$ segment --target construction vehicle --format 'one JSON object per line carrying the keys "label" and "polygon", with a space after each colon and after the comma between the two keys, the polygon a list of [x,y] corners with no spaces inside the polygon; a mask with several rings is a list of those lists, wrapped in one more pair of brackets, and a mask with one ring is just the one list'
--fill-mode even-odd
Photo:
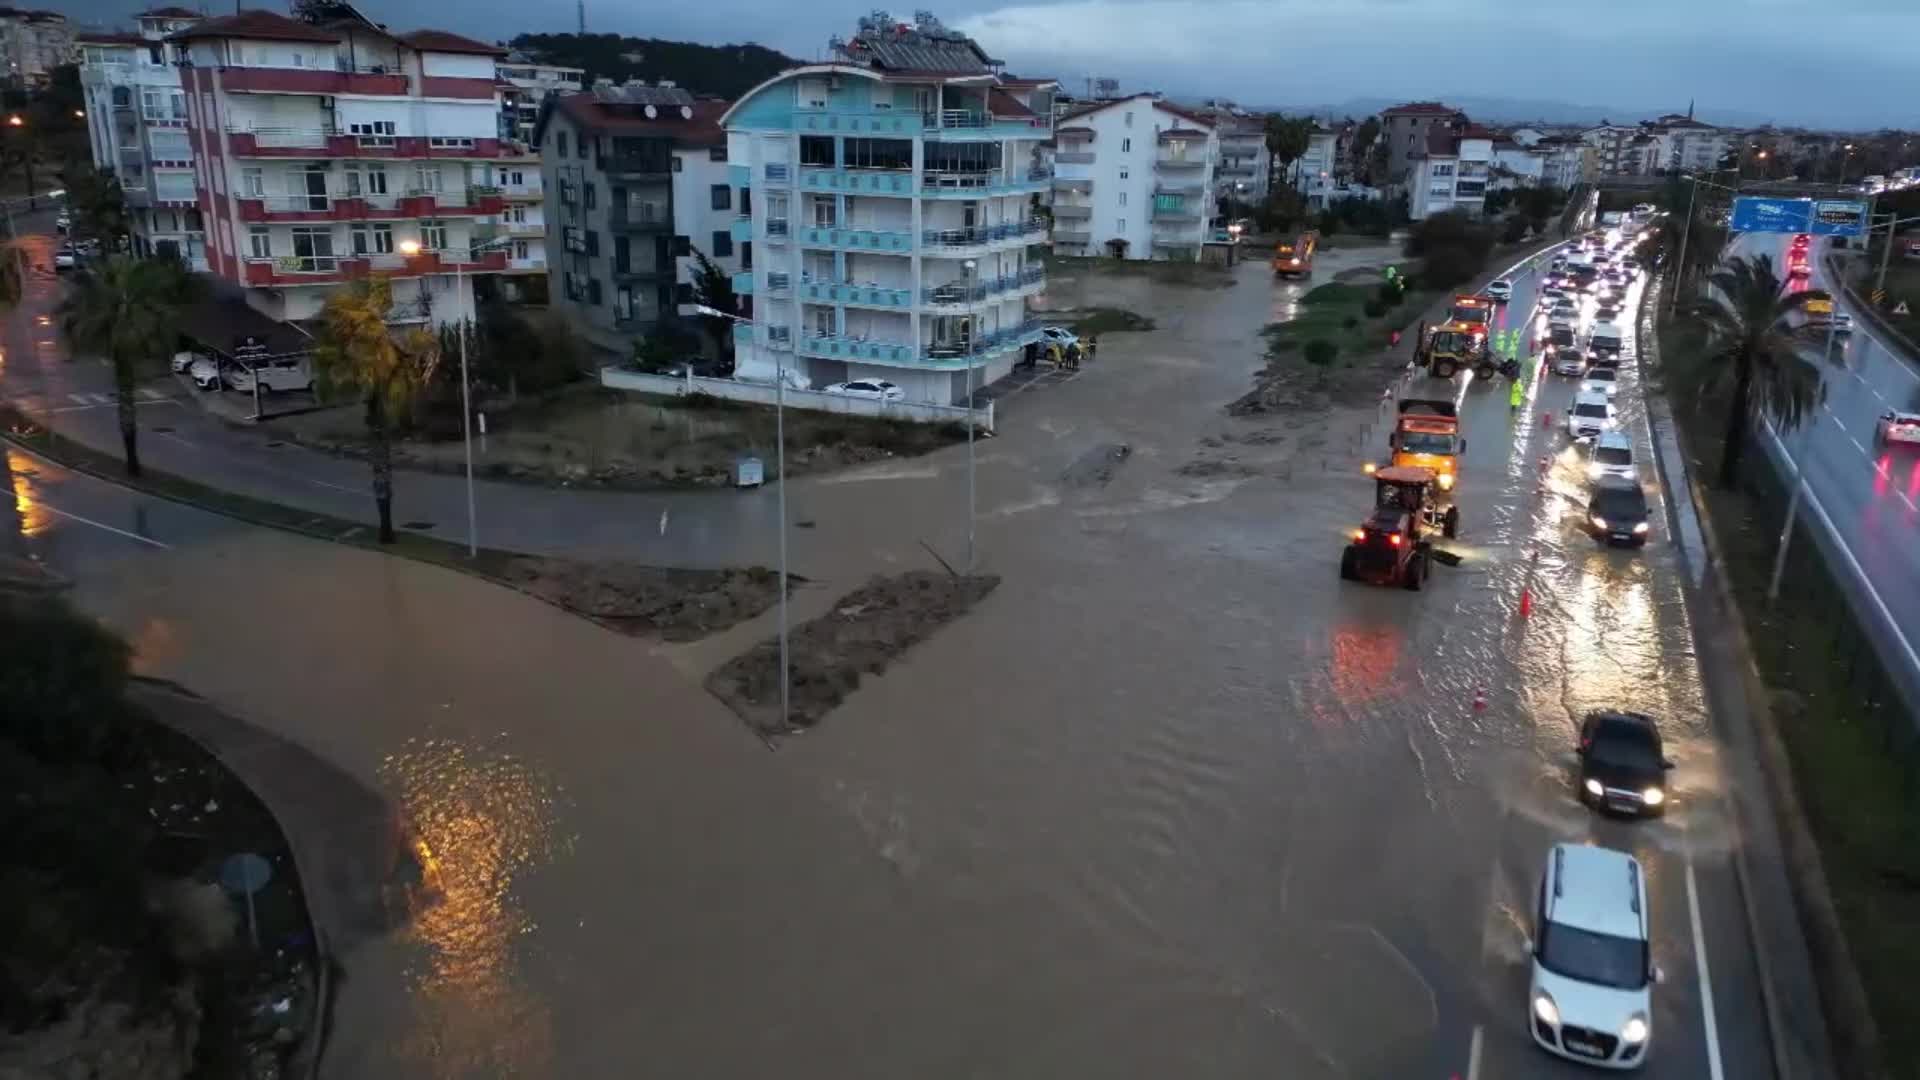
{"label": "construction vehicle", "polygon": [[1446,537],[1452,538],[1458,534],[1459,515],[1451,495],[1457,483],[1460,456],[1466,452],[1466,442],[1460,434],[1456,402],[1446,399],[1407,398],[1399,401],[1395,426],[1388,439],[1390,457],[1384,465],[1369,463],[1363,466],[1363,472],[1377,477],[1382,470],[1392,468],[1422,468],[1433,472],[1437,503],[1441,511],[1436,521]]}
{"label": "construction vehicle", "polygon": [[1470,323],[1449,322],[1429,329],[1426,338],[1416,347],[1415,364],[1426,368],[1432,377],[1450,380],[1458,371],[1473,367],[1483,355],[1490,352],[1485,333]]}
{"label": "construction vehicle", "polygon": [[1289,277],[1306,277],[1311,275],[1314,255],[1318,239],[1317,231],[1305,230],[1279,241],[1276,245],[1273,263],[1275,275]]}
{"label": "construction vehicle", "polygon": [[1475,294],[1456,294],[1450,308],[1448,317],[1450,321],[1465,323],[1479,327],[1483,334],[1490,334],[1494,318],[1495,301],[1489,297]]}
{"label": "construction vehicle", "polygon": [[1341,556],[1340,579],[1387,585],[1398,585],[1411,591],[1420,591],[1432,568],[1431,536],[1435,514],[1431,496],[1437,481],[1432,469],[1392,466],[1376,471],[1375,507],[1361,527],[1354,530]]}

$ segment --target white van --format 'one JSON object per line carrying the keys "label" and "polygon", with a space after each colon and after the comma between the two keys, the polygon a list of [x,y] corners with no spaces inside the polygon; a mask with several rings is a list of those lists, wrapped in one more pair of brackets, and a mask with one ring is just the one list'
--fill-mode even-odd
{"label": "white van", "polygon": [[1587,348],[1590,353],[1602,355],[1619,356],[1623,350],[1623,336],[1620,328],[1615,322],[1595,322],[1589,330]]}
{"label": "white van", "polygon": [[260,387],[263,392],[286,392],[311,390],[313,381],[311,367],[303,357],[266,357],[251,371],[239,364],[226,365],[222,371],[225,382],[233,390],[244,393],[253,393],[255,371],[260,376]]}

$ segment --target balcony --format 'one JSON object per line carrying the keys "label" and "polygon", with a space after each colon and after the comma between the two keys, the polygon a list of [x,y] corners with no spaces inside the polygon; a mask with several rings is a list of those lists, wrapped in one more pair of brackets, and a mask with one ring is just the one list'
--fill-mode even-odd
{"label": "balcony", "polygon": [[1033,168],[1009,178],[999,170],[975,171],[929,171],[923,174],[919,190],[924,196],[970,198],[982,196],[1021,194],[1046,190],[1053,179],[1051,171],[1041,168]]}
{"label": "balcony", "polygon": [[1052,235],[1052,240],[1054,244],[1076,245],[1085,245],[1091,243],[1091,234],[1083,230],[1068,230],[1056,229]]}
{"label": "balcony", "polygon": [[800,298],[807,302],[840,304],[848,306],[893,309],[906,309],[912,306],[913,294],[911,289],[883,287],[876,284],[860,285],[850,282],[804,281],[800,288]]}
{"label": "balcony", "polygon": [[783,272],[768,272],[767,277],[767,294],[772,295],[786,295],[791,289],[791,274]]}
{"label": "balcony", "polygon": [[673,222],[666,204],[645,203],[616,205],[609,212],[609,228],[624,232],[648,232],[671,231]]}
{"label": "balcony", "polygon": [[911,254],[913,249],[912,235],[906,232],[848,229],[825,226],[809,226],[798,229],[798,240],[802,245],[878,253]]}
{"label": "balcony", "polygon": [[783,242],[790,237],[790,221],[785,218],[769,218],[766,223],[766,235],[769,241]]}
{"label": "balcony", "polygon": [[607,155],[601,159],[603,170],[611,176],[628,181],[666,183],[671,181],[671,159],[633,155]]}
{"label": "balcony", "polygon": [[870,362],[903,366],[913,364],[913,349],[910,343],[879,341],[861,338],[824,335],[806,337],[801,340],[799,350],[803,355],[831,359]]}
{"label": "balcony", "polygon": [[409,91],[406,75],[365,71],[329,71],[306,68],[230,67],[220,68],[222,87],[227,92],[334,95],[389,96],[405,97]]}
{"label": "balcony", "polygon": [[998,137],[1022,137],[1045,138],[1052,133],[1051,117],[1002,115],[971,109],[945,109],[936,114],[929,113],[924,121],[930,132],[936,130],[942,137],[978,135]]}
{"label": "balcony", "polygon": [[542,183],[504,184],[500,188],[503,198],[509,201],[540,201],[544,199],[544,187]]}
{"label": "balcony", "polygon": [[1055,164],[1070,164],[1089,165],[1095,162],[1095,154],[1091,151],[1057,151],[1054,156]]}
{"label": "balcony", "polygon": [[1024,268],[1016,273],[978,282],[954,282],[922,290],[922,302],[933,307],[967,306],[1002,298],[1022,290],[1039,291],[1033,287],[1043,285],[1046,277],[1044,267],[1036,264]]}
{"label": "balcony", "polygon": [[507,156],[508,145],[498,138],[449,139],[432,137],[399,135],[372,135],[343,133],[333,126],[271,126],[229,125],[226,130],[231,152],[235,157],[418,159],[492,160]]}
{"label": "balcony", "polygon": [[1052,189],[1056,192],[1090,193],[1093,182],[1091,178],[1069,178],[1056,176],[1052,182]]}
{"label": "balcony", "polygon": [[1172,170],[1203,169],[1209,164],[1209,160],[1203,156],[1177,156],[1163,153],[1157,156],[1155,162],[1157,168],[1163,170]]}
{"label": "balcony", "polygon": [[793,130],[804,133],[874,134],[912,135],[921,132],[927,125],[926,119],[919,112],[882,109],[858,111],[827,111],[801,108],[795,111],[793,118]]}
{"label": "balcony", "polygon": [[1196,204],[1188,204],[1168,205],[1157,203],[1150,212],[1150,219],[1156,223],[1182,224],[1201,221],[1202,207]]}
{"label": "balcony", "polygon": [[799,171],[800,187],[804,190],[856,194],[911,196],[914,192],[913,173],[909,170],[844,169],[803,166]]}
{"label": "balcony", "polygon": [[370,268],[369,259],[327,255],[305,256],[290,255],[274,257],[247,257],[243,259],[244,280],[247,285],[258,287],[292,287],[338,283],[366,273]]}
{"label": "balcony", "polygon": [[1008,241],[1020,241],[1030,238],[1035,240],[1044,235],[1047,225],[1045,219],[1036,217],[996,225],[944,230],[925,230],[922,235],[922,250],[952,252],[986,247]]}
{"label": "balcony", "polygon": [[1042,325],[1039,320],[1028,320],[1018,324],[986,333],[971,340],[941,341],[928,345],[923,354],[923,363],[938,368],[963,368],[977,365],[982,359],[1016,348],[1038,339]]}
{"label": "balcony", "polygon": [[1154,188],[1155,194],[1191,195],[1199,194],[1206,189],[1196,176],[1190,179],[1164,179],[1156,182]]}
{"label": "balcony", "polygon": [[1092,206],[1055,203],[1051,210],[1056,221],[1072,220],[1085,220],[1090,219]]}
{"label": "balcony", "polygon": [[754,276],[751,270],[737,272],[731,275],[730,281],[732,290],[737,296],[750,296],[754,294]]}
{"label": "balcony", "polygon": [[508,257],[506,269],[511,272],[545,272],[548,263],[543,256],[530,256],[525,258]]}

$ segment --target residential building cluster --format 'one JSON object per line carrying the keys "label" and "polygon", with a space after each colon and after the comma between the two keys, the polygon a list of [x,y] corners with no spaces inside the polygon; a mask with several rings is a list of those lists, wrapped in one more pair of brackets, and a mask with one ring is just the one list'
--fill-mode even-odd
{"label": "residential building cluster", "polygon": [[66,16],[56,12],[0,7],[0,61],[5,61],[4,79],[8,85],[18,88],[39,88],[47,84],[55,68],[74,62],[75,48],[75,33]]}

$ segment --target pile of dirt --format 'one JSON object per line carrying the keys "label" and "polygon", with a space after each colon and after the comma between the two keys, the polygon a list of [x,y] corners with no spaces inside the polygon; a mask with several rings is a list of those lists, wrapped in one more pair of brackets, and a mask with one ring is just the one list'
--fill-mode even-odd
{"label": "pile of dirt", "polygon": [[987,596],[1001,581],[997,575],[952,575],[927,571],[911,571],[897,575],[876,577],[840,599],[828,613],[792,629],[789,634],[790,716],[784,723],[780,715],[779,650],[777,639],[768,639],[716,669],[706,680],[707,689],[731,708],[756,731],[771,737],[812,727],[857,688],[863,675],[879,675],[897,658]]}
{"label": "pile of dirt", "polygon": [[1377,398],[1382,388],[1399,366],[1390,355],[1384,354],[1362,362],[1318,369],[1284,356],[1270,363],[1255,375],[1255,388],[1224,407],[1228,415],[1239,417],[1324,411],[1331,406],[1364,404]]}
{"label": "pile of dirt", "polygon": [[1111,479],[1118,467],[1130,457],[1131,449],[1127,444],[1098,444],[1083,453],[1061,474],[1061,482],[1064,487],[1075,489],[1086,489],[1104,487]]}
{"label": "pile of dirt", "polygon": [[509,583],[625,634],[682,642],[696,640],[759,615],[775,603],[778,596],[778,574],[766,568],[707,570],[670,569],[613,561],[589,562],[542,556],[514,556],[500,569],[499,576]]}
{"label": "pile of dirt", "polygon": [[1202,458],[1187,462],[1176,468],[1175,473],[1184,477],[1197,478],[1245,477],[1257,475],[1259,470],[1253,467],[1234,460],[1215,460]]}

